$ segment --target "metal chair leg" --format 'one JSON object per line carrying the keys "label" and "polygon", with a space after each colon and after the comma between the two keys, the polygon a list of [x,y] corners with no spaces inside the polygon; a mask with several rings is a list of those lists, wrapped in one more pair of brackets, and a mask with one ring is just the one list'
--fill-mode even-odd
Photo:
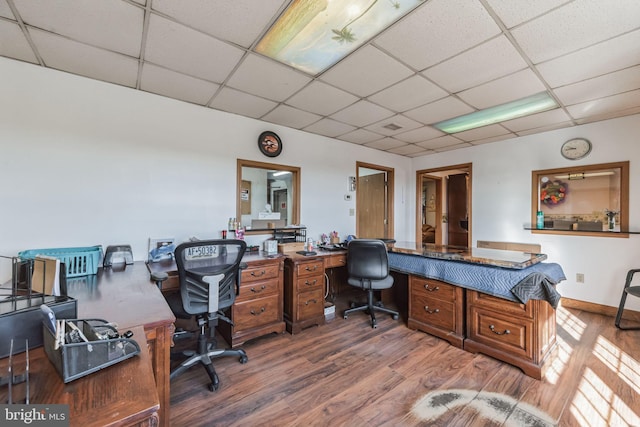
{"label": "metal chair leg", "polygon": [[621,326],[621,322],[627,295],[630,294],[633,296],[640,297],[640,286],[630,286],[633,279],[634,274],[640,271],[640,269],[633,269],[628,271],[626,278],[625,284],[616,316],[615,321],[615,325],[618,329],[625,330],[640,330],[640,325],[636,326]]}

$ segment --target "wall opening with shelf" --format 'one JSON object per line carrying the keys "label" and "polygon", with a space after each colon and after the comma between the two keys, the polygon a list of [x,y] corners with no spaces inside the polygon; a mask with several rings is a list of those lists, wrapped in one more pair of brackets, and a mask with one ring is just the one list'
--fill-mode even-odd
{"label": "wall opening with shelf", "polygon": [[531,223],[535,226],[537,212],[542,211],[544,218],[543,230],[551,232],[628,232],[629,218],[629,162],[621,162],[532,171],[532,181]]}

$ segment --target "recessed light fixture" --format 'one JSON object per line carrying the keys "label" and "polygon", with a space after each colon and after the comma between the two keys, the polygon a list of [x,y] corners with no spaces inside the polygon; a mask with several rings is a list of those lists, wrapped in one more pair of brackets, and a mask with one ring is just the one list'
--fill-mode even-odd
{"label": "recessed light fixture", "polygon": [[313,75],[320,73],[328,68],[424,2],[424,0],[349,1],[311,0],[294,0],[263,37],[255,48],[257,52]]}
{"label": "recessed light fixture", "polygon": [[434,127],[446,133],[456,133],[501,122],[556,108],[558,106],[554,99],[546,92],[542,92],[531,96],[461,116],[443,121],[433,124]]}
{"label": "recessed light fixture", "polygon": [[400,126],[394,123],[390,123],[382,127],[390,130],[395,131],[402,128],[402,126]]}

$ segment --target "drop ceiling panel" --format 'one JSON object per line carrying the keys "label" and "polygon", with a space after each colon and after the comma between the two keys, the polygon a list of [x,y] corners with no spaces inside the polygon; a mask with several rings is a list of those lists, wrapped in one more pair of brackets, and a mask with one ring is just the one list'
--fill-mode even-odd
{"label": "drop ceiling panel", "polygon": [[283,101],[304,87],[312,79],[303,74],[276,62],[254,54],[249,54],[243,61],[228,81],[228,85],[232,87],[249,93],[267,98],[276,101]]}
{"label": "drop ceiling panel", "polygon": [[37,63],[38,61],[26,38],[17,23],[13,23],[8,21],[0,20],[0,41],[0,55],[34,63]]}
{"label": "drop ceiling panel", "polygon": [[288,105],[318,114],[323,115],[329,115],[356,102],[359,98],[342,90],[320,81],[314,81],[287,100]]}
{"label": "drop ceiling panel", "polygon": [[404,18],[399,25],[394,26],[375,39],[374,43],[417,70],[422,70],[483,42],[499,34],[500,30],[495,22],[478,0],[431,0],[418,7],[414,12]]}
{"label": "drop ceiling panel", "polygon": [[448,97],[406,112],[403,114],[424,124],[432,124],[447,119],[455,117],[475,111],[473,108],[453,96]]}
{"label": "drop ceiling panel", "polygon": [[424,75],[450,92],[455,93],[493,80],[526,68],[527,64],[520,54],[505,36],[499,36],[461,54],[424,71]]}
{"label": "drop ceiling panel", "polygon": [[[422,142],[417,143],[416,145],[420,146],[426,149],[430,149],[434,150],[458,145],[462,143],[462,141],[450,135],[446,135],[435,138]],[[465,146],[470,146],[470,144],[465,144]]]}
{"label": "drop ceiling panel", "polygon": [[0,0],[0,17],[5,17],[9,19],[15,20],[15,18],[11,10],[6,2],[6,0]]}
{"label": "drop ceiling panel", "polygon": [[356,129],[356,127],[349,125],[327,118],[318,121],[304,128],[305,131],[330,137],[337,137],[349,133]]}
{"label": "drop ceiling panel", "polygon": [[441,131],[431,127],[423,127],[405,132],[395,135],[395,138],[405,142],[414,143],[419,143],[423,141],[429,140],[443,135]]}
{"label": "drop ceiling panel", "polygon": [[384,138],[370,143],[366,143],[365,146],[376,149],[381,150],[388,150],[399,147],[406,146],[406,143],[389,137]]}
{"label": "drop ceiling panel", "polygon": [[418,155],[426,154],[427,150],[423,148],[416,145],[411,144],[407,144],[407,145],[395,148],[388,149],[389,152],[393,153],[407,156]]}
{"label": "drop ceiling panel", "polygon": [[[214,1],[208,0],[153,0],[152,9],[173,17],[183,24],[204,32],[222,40],[226,40],[246,48],[250,47],[261,33],[266,30],[270,22],[285,2],[281,0],[218,0]],[[237,24],[242,21],[242,25]]]}
{"label": "drop ceiling panel", "polygon": [[321,119],[320,116],[293,108],[286,105],[280,105],[264,116],[263,120],[297,129],[301,129]]}
{"label": "drop ceiling panel", "polygon": [[156,15],[151,15],[146,46],[145,60],[185,74],[218,83],[223,82],[241,59],[243,52],[239,49],[199,32]]}
{"label": "drop ceiling panel", "polygon": [[338,64],[321,76],[322,80],[340,88],[348,90],[353,93],[362,97],[368,96],[394,84],[413,74],[411,70],[373,46],[365,46]]}
{"label": "drop ceiling panel", "polygon": [[596,116],[610,112],[617,111],[622,111],[640,106],[640,90],[637,90],[615,95],[609,97],[577,104],[567,107],[567,109],[572,117],[578,119],[583,119],[592,116]]}
{"label": "drop ceiling panel", "polygon": [[275,108],[278,104],[275,102],[239,91],[225,86],[215,97],[210,106],[213,108],[253,118],[259,118]]}
{"label": "drop ceiling panel", "polygon": [[570,118],[564,110],[558,108],[556,109],[547,111],[507,121],[500,124],[503,126],[513,132],[519,132],[532,129],[540,128],[561,123],[569,122]]}
{"label": "drop ceiling panel", "polygon": [[126,56],[90,46],[50,33],[34,29],[30,29],[30,34],[43,60],[48,67],[69,72],[91,78],[135,88],[138,72],[138,61]]}
{"label": "drop ceiling panel", "polygon": [[[572,2],[541,17],[525,24],[513,30],[513,35],[524,51],[535,64],[567,54],[638,28],[640,24],[640,3],[636,0],[618,0],[612,1],[590,0]],[[581,23],[578,25],[567,25],[577,21]]]}
{"label": "drop ceiling panel", "polygon": [[98,47],[136,57],[140,54],[144,13],[142,9],[122,1],[64,0],[13,0],[20,16],[27,25],[58,34]]}
{"label": "drop ceiling panel", "polygon": [[498,16],[507,28],[512,28],[517,25],[546,13],[551,10],[562,5],[570,2],[572,0],[545,0],[525,1],[503,0],[486,0],[489,5]]}
{"label": "drop ceiling panel", "polygon": [[379,122],[367,126],[366,129],[383,135],[390,136],[396,135],[417,128],[422,127],[422,124],[402,115],[399,114],[385,119]]}
{"label": "drop ceiling panel", "polygon": [[462,100],[479,109],[483,109],[519,99],[541,92],[545,91],[545,86],[535,74],[529,68],[510,75],[459,93],[458,95]]}
{"label": "drop ceiling panel", "polygon": [[555,92],[562,103],[566,105],[570,105],[610,96],[640,88],[640,66],[630,67],[630,68],[559,88]]}
{"label": "drop ceiling panel", "polygon": [[339,139],[350,142],[358,144],[363,144],[377,140],[381,138],[381,135],[369,131],[364,129],[358,129],[353,131],[339,137]]}
{"label": "drop ceiling panel", "polygon": [[332,115],[331,118],[358,127],[364,127],[368,125],[392,116],[393,112],[370,102],[362,100]]}
{"label": "drop ceiling panel", "polygon": [[189,102],[201,105],[206,105],[220,85],[214,83],[188,76],[147,63],[143,68],[141,78],[140,89],[146,91]]}
{"label": "drop ceiling panel", "polygon": [[481,140],[507,134],[510,132],[502,126],[497,124],[494,124],[462,132],[456,133],[455,137],[465,141],[469,142],[477,140]]}
{"label": "drop ceiling panel", "polygon": [[415,75],[396,84],[373,95],[368,98],[372,102],[382,105],[396,112],[403,112],[447,96],[447,92],[426,79],[419,75]]}

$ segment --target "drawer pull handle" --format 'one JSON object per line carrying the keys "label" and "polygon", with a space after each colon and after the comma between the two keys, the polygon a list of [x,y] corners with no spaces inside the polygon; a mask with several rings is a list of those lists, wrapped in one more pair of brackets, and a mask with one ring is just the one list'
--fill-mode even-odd
{"label": "drawer pull handle", "polygon": [[429,310],[429,306],[425,306],[424,308],[427,313],[431,314],[435,314],[439,313],[439,309],[435,308],[437,309]]}
{"label": "drawer pull handle", "polygon": [[261,314],[265,311],[265,307],[261,307],[260,312],[256,313],[253,309],[250,311],[250,314],[255,315],[259,315]]}
{"label": "drawer pull handle", "polygon": [[260,277],[265,275],[266,274],[266,270],[263,270],[259,271],[259,274],[256,274],[255,270],[250,273],[252,277]]}
{"label": "drawer pull handle", "polygon": [[315,304],[317,303],[317,300],[316,299],[312,299],[307,301],[306,300],[305,305],[309,305],[310,301],[311,302]]}
{"label": "drawer pull handle", "polygon": [[307,279],[305,282],[305,285],[313,286],[317,283],[317,279],[316,279],[311,282],[310,283]]}
{"label": "drawer pull handle", "polygon": [[263,284],[259,290],[257,290],[257,289],[253,287],[251,288],[251,292],[258,293],[259,293],[266,289],[266,286],[264,285]]}
{"label": "drawer pull handle", "polygon": [[425,290],[429,291],[430,292],[437,291],[439,290],[439,286],[438,286],[431,288],[430,289],[429,284],[425,284],[424,286]]}
{"label": "drawer pull handle", "polygon": [[307,271],[315,271],[318,267],[319,266],[315,265],[312,267],[306,266],[305,269]]}
{"label": "drawer pull handle", "polygon": [[494,325],[490,325],[489,327],[492,332],[498,335],[506,335],[510,334],[510,330],[509,329],[505,329],[504,332],[500,332],[495,330],[495,326]]}

